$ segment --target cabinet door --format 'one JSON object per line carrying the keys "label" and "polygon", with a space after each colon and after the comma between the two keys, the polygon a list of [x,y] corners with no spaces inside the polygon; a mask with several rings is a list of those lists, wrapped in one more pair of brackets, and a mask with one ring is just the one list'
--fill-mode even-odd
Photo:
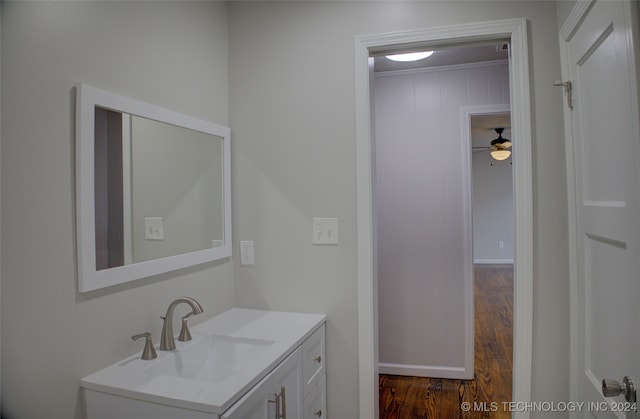
{"label": "cabinet door", "polygon": [[290,419],[302,418],[302,377],[301,354],[301,350],[299,347],[295,352],[279,365],[272,375],[271,394],[269,400],[275,400],[279,396],[280,416],[277,416],[276,407],[276,403],[270,401],[268,406],[269,412],[267,418]]}
{"label": "cabinet door", "polygon": [[220,419],[264,419],[269,418],[267,410],[267,398],[269,394],[268,390],[269,382],[269,376],[268,376],[255,386],[222,415]]}
{"label": "cabinet door", "polygon": [[[298,419],[302,417],[302,398],[301,385],[302,381],[301,350],[298,348],[268,375],[239,400],[220,417],[224,419]],[[275,410],[279,406],[279,413]]]}
{"label": "cabinet door", "polygon": [[304,400],[304,412],[303,419],[326,419],[326,400],[325,393],[326,389],[324,375],[317,382],[308,395]]}
{"label": "cabinet door", "polygon": [[325,327],[323,325],[311,335],[302,345],[302,363],[304,386],[304,397],[306,397],[320,378],[325,374],[324,370],[325,356]]}

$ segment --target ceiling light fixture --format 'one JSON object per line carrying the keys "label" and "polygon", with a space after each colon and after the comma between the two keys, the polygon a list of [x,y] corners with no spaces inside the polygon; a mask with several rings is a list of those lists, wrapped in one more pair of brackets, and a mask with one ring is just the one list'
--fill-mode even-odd
{"label": "ceiling light fixture", "polygon": [[503,149],[499,150],[494,150],[490,152],[491,156],[496,160],[500,161],[505,160],[511,155],[511,151],[507,150],[501,150]]}
{"label": "ceiling light fixture", "polygon": [[401,54],[387,55],[386,58],[393,61],[402,62],[409,62],[421,60],[427,58],[432,55],[435,51],[422,51],[424,52],[405,53]]}
{"label": "ceiling light fixture", "polygon": [[498,138],[494,139],[491,143],[492,150],[490,153],[493,159],[501,161],[505,160],[511,155],[511,151],[509,149],[512,145],[511,141],[502,137],[502,133],[504,130],[504,128],[495,128],[496,133],[498,133]]}
{"label": "ceiling light fixture", "polygon": [[511,156],[512,141],[508,139],[502,137],[503,130],[505,129],[501,127],[499,128],[495,128],[496,133],[498,134],[498,138],[492,140],[489,147],[484,146],[472,147],[473,153],[489,151],[492,158],[496,160],[501,161],[505,160]]}

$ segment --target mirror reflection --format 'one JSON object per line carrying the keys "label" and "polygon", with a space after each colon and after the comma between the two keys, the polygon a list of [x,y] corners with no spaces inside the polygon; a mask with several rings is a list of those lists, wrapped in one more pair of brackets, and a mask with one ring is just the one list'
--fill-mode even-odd
{"label": "mirror reflection", "polygon": [[212,134],[111,110],[95,106],[95,179],[96,270],[99,270],[167,257],[219,246],[224,243],[223,162],[223,138]]}

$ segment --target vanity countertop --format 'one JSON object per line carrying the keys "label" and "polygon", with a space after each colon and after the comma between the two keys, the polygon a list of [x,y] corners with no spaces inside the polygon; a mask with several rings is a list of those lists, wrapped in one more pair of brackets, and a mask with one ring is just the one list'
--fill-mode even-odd
{"label": "vanity countertop", "polygon": [[[140,360],[140,353],[81,379],[81,387],[115,395],[188,409],[211,413],[221,414],[284,359],[325,321],[326,315],[256,310],[252,309],[232,308],[191,328],[193,339],[189,342],[176,342],[176,351],[158,351],[158,358],[150,361]],[[196,353],[207,353],[207,357],[198,356],[196,361],[190,356]]]}

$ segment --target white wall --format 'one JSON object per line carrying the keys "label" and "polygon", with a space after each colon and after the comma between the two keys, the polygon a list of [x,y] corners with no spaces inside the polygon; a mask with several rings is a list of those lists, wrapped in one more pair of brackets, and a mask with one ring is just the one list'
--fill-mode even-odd
{"label": "white wall", "polygon": [[[472,157],[473,177],[473,250],[475,263],[512,263],[514,258],[514,227],[513,178],[512,161],[511,157],[502,161],[494,160],[488,152],[474,153]],[[488,146],[493,139],[497,138],[495,131],[484,129],[474,129],[473,120],[481,116],[472,116],[471,132],[473,146]],[[503,133],[504,138],[512,139],[511,132],[507,127]],[[503,247],[498,246],[501,241]]]}
{"label": "white wall", "polygon": [[83,82],[220,124],[228,125],[228,32],[226,4],[218,2],[2,2],[2,147],[1,151],[2,207],[2,390],[4,415],[9,418],[81,418],[79,378],[141,350],[141,343],[129,339],[134,333],[150,331],[158,342],[162,316],[171,300],[183,295],[197,297],[206,312],[192,319],[196,323],[230,307],[233,302],[232,263],[224,261],[82,295],[77,292],[74,239],[74,126],[73,85]]}
{"label": "white wall", "polygon": [[[159,318],[169,301],[179,294],[199,295],[208,316],[230,305],[232,269],[234,276],[237,305],[328,313],[329,317],[327,340],[329,416],[358,419],[358,395],[353,38],[358,35],[524,16],[530,20],[534,172],[534,302],[533,395],[538,401],[568,400],[568,289],[566,202],[564,156],[555,146],[562,141],[562,98],[560,89],[550,87],[559,75],[557,24],[554,3],[533,1],[409,2],[309,2],[231,2],[227,22],[224,3],[144,2],[2,2],[2,147],[1,151],[2,227],[2,389],[4,410],[19,418],[79,418],[78,378],[141,349],[128,338],[132,333],[147,330],[160,334]],[[256,266],[233,268],[226,262],[86,295],[76,293],[73,227],[73,153],[71,87],[80,80],[225,125],[231,114],[233,142],[234,241],[253,239],[256,245]],[[311,246],[311,217],[336,215],[340,220],[340,245],[316,247]]]}
{"label": "white wall", "polygon": [[[230,2],[230,111],[233,136],[234,240],[255,240],[256,266],[235,268],[235,300],[238,305],[286,310],[317,311],[328,313],[327,346],[328,417],[358,418],[357,262],[354,85],[354,36],[497,19],[526,17],[530,22],[530,49],[533,122],[534,208],[534,278],[533,395],[536,400],[568,400],[568,300],[567,233],[564,155],[555,147],[562,142],[562,95],[552,85],[560,73],[555,3],[534,1],[322,2],[257,2]],[[311,225],[313,216],[339,217],[339,246],[311,246]]]}
{"label": "white wall", "polygon": [[380,372],[384,373],[452,378],[466,368],[465,341],[474,337],[472,331],[465,328],[466,315],[465,302],[465,284],[472,280],[467,245],[470,219],[465,218],[472,198],[468,194],[471,168],[463,153],[470,153],[467,141],[461,134],[461,108],[465,106],[509,104],[508,63],[455,66],[418,71],[375,74],[375,109],[376,191],[379,321],[379,350]]}

